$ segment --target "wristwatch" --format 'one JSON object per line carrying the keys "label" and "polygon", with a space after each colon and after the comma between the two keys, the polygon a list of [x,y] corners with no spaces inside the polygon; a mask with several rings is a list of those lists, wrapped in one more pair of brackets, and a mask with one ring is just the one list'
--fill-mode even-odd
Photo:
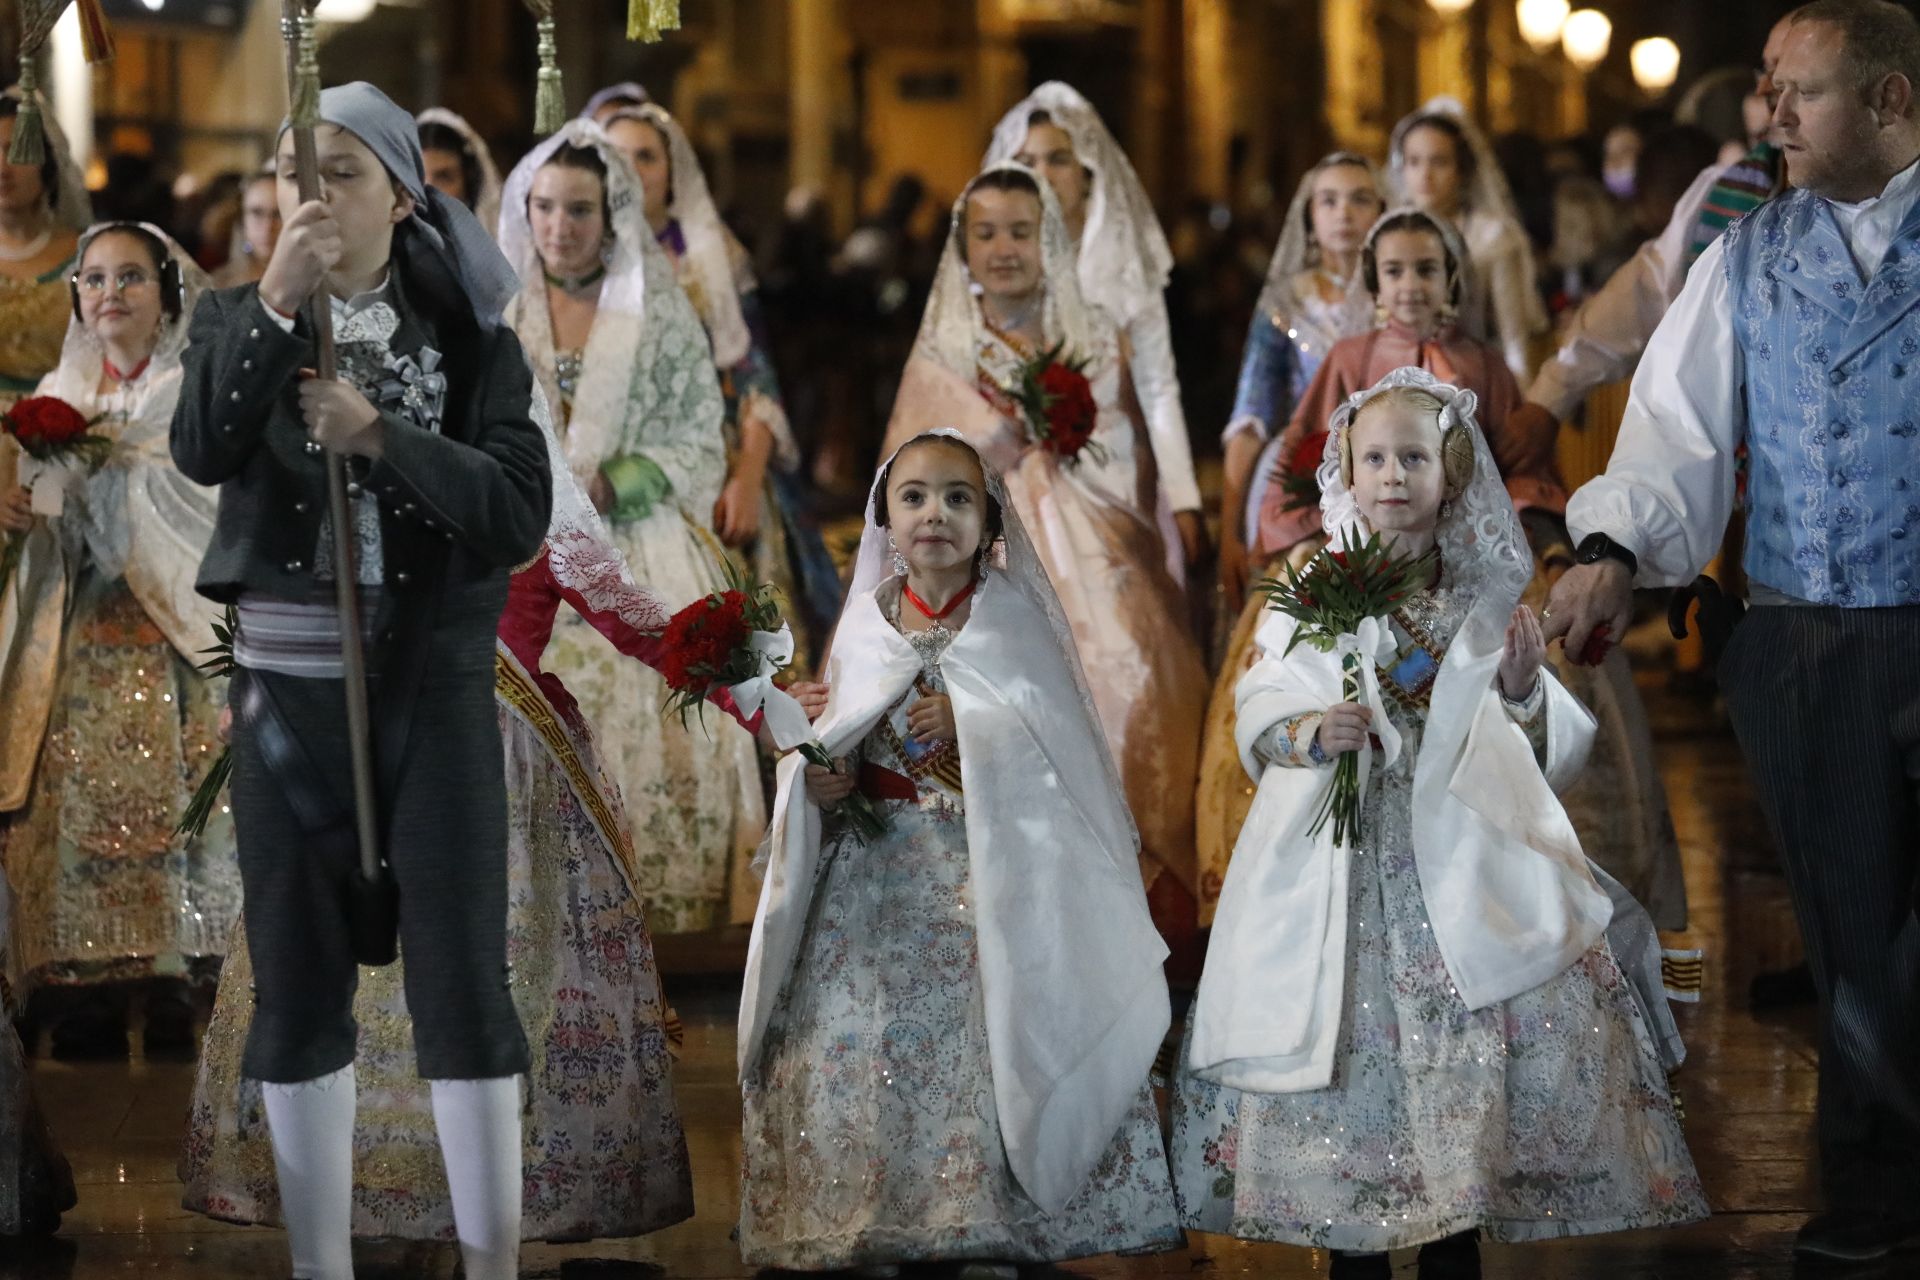
{"label": "wristwatch", "polygon": [[1581,564],[1594,564],[1606,558],[1616,559],[1627,568],[1630,576],[1637,575],[1637,558],[1634,553],[1603,533],[1596,532],[1589,535],[1581,541],[1576,551],[1577,562]]}

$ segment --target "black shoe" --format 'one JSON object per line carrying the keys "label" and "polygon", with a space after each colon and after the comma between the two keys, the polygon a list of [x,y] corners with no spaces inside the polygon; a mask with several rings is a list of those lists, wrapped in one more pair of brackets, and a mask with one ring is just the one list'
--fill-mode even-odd
{"label": "black shoe", "polygon": [[1422,1246],[1418,1253],[1419,1280],[1480,1280],[1482,1273],[1478,1246],[1479,1234],[1477,1229],[1455,1234]]}
{"label": "black shoe", "polygon": [[1388,1253],[1357,1253],[1336,1250],[1332,1252],[1329,1280],[1392,1280],[1392,1267]]}
{"label": "black shoe", "polygon": [[168,988],[152,991],[146,1000],[145,1023],[142,1036],[143,1048],[148,1055],[192,1058],[196,1052],[195,1008],[184,984],[171,984]]}
{"label": "black shoe", "polygon": [[1750,1007],[1755,1012],[1804,1006],[1817,1003],[1818,997],[1809,966],[1805,962],[1789,969],[1761,972],[1754,977],[1750,985]]}
{"label": "black shoe", "polygon": [[1899,1250],[1920,1245],[1920,1217],[1852,1210],[1822,1213],[1805,1223],[1797,1234],[1794,1248],[1797,1255],[1842,1262],[1870,1262],[1882,1259]]}
{"label": "black shoe", "polygon": [[87,1002],[57,1018],[52,1024],[51,1053],[54,1058],[62,1061],[121,1059],[129,1056],[129,1043],[123,1011],[100,1003]]}

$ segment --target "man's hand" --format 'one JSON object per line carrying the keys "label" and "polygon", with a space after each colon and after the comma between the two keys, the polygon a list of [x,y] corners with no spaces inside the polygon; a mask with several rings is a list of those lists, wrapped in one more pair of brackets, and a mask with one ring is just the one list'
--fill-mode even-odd
{"label": "man's hand", "polygon": [[24,487],[17,487],[0,499],[0,531],[12,533],[24,533],[31,529],[34,518],[31,507],[31,491]]}
{"label": "man's hand", "polygon": [[345,251],[341,231],[326,202],[318,200],[304,202],[286,222],[258,289],[262,300],[284,315],[292,315],[314,294],[327,274],[339,263]]}
{"label": "man's hand", "polygon": [[304,376],[299,389],[301,414],[312,440],[335,452],[377,459],[383,455],[385,427],[379,412],[358,389],[345,382]]}
{"label": "man's hand", "polygon": [[1371,712],[1364,706],[1348,701],[1331,706],[1323,716],[1317,735],[1322,753],[1328,757],[1369,747],[1370,741]]}
{"label": "man's hand", "polygon": [[1632,617],[1632,578],[1625,564],[1609,557],[1592,564],[1578,564],[1567,570],[1553,585],[1542,618],[1545,641],[1562,640],[1568,659],[1576,665],[1597,666],[1613,640],[1624,635]]}
{"label": "man's hand", "polygon": [[1191,571],[1203,563],[1210,549],[1204,518],[1198,510],[1174,512],[1174,520],[1180,536],[1185,563]]}

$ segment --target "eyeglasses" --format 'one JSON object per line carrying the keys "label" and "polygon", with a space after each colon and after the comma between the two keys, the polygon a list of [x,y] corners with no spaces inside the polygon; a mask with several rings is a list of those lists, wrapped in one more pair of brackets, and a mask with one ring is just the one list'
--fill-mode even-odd
{"label": "eyeglasses", "polygon": [[130,267],[110,276],[106,271],[93,270],[74,275],[74,283],[82,290],[91,295],[98,295],[106,292],[111,282],[116,293],[126,294],[155,283],[155,277],[141,268]]}

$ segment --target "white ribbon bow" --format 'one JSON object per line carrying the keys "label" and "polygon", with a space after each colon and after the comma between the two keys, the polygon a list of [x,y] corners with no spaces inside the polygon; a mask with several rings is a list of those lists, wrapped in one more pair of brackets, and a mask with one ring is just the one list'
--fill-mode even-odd
{"label": "white ribbon bow", "polygon": [[[1362,690],[1361,699],[1370,714],[1370,731],[1380,744],[1383,768],[1392,766],[1400,754],[1402,738],[1386,711],[1377,673],[1379,665],[1393,662],[1398,654],[1398,646],[1385,617],[1368,617],[1361,622],[1355,632],[1339,634],[1332,652],[1344,676],[1346,656],[1357,657]],[[1358,785],[1363,802],[1372,762],[1372,751],[1360,751],[1358,755]]]}
{"label": "white ribbon bow", "polygon": [[749,642],[749,649],[758,656],[757,670],[754,676],[729,688],[729,693],[743,716],[748,719],[764,708],[766,725],[780,751],[787,751],[814,740],[814,733],[806,712],[792,696],[774,683],[774,677],[791,664],[796,648],[789,625],[783,623],[777,632],[755,631]]}

